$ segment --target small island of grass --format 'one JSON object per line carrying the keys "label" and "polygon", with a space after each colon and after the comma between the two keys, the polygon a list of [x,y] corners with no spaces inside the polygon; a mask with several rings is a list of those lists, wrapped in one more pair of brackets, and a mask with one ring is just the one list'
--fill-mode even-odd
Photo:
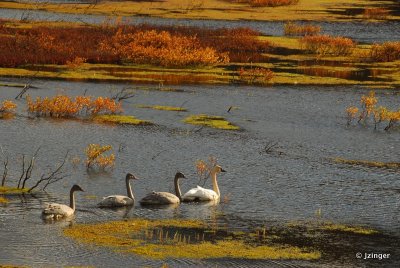
{"label": "small island of grass", "polygon": [[138,105],[139,108],[144,108],[157,110],[170,111],[187,111],[187,109],[181,107],[171,106],[152,105]]}
{"label": "small island of grass", "polygon": [[218,129],[229,130],[237,130],[241,129],[237,126],[226,120],[224,117],[220,116],[216,116],[203,114],[198,114],[200,115],[192,115],[184,119],[184,122],[189,124],[196,125],[200,125]]}
{"label": "small island of grass", "polygon": [[129,115],[98,115],[93,117],[93,121],[101,123],[121,124],[122,125],[150,125],[153,124],[149,121],[138,119],[133,116]]}

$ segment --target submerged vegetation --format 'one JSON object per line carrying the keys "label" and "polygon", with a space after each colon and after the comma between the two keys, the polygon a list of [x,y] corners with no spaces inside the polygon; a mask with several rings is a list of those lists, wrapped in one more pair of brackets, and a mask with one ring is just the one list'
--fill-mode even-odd
{"label": "submerged vegetation", "polygon": [[182,107],[171,106],[153,105],[140,105],[137,107],[141,108],[145,108],[157,110],[170,111],[175,111],[179,112],[182,111],[186,111],[188,110]]}
{"label": "submerged vegetation", "polygon": [[338,158],[334,158],[334,162],[338,163],[342,163],[350,165],[358,165],[367,167],[378,168],[385,168],[396,169],[400,169],[400,162],[382,162],[376,161],[358,160],[354,160],[341,158],[337,157]]}
{"label": "submerged vegetation", "polygon": [[229,0],[236,3],[244,3],[248,4],[253,7],[272,7],[283,6],[294,5],[298,4],[299,0]]}
{"label": "submerged vegetation", "polygon": [[98,115],[93,117],[93,121],[103,123],[107,123],[123,125],[150,125],[153,124],[149,121],[138,119],[136,117],[129,115]]}
{"label": "submerged vegetation", "polygon": [[217,116],[202,114],[198,114],[200,115],[191,115],[184,119],[184,122],[189,124],[196,125],[200,125],[218,129],[229,130],[237,130],[241,129],[238,126],[234,125],[221,116]]}
{"label": "submerged vegetation", "polygon": [[217,258],[267,259],[294,259],[311,260],[320,258],[321,253],[315,250],[282,244],[276,244],[254,240],[252,233],[247,233],[236,234],[209,228],[204,222],[193,220],[158,220],[133,219],[125,221],[117,221],[105,223],[93,224],[80,224],[64,229],[64,234],[81,242],[110,247],[120,252],[132,253],[144,256],[150,258],[161,259],[173,257],[178,258],[208,259]]}

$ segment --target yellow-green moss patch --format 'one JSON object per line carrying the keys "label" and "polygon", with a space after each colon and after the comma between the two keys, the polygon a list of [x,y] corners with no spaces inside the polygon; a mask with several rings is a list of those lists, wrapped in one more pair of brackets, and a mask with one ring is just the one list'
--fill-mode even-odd
{"label": "yellow-green moss patch", "polygon": [[124,125],[149,125],[153,124],[149,121],[138,119],[133,116],[127,115],[98,115],[94,117],[93,116],[93,121],[103,123],[121,124]]}
{"label": "yellow-green moss patch", "polygon": [[0,194],[14,194],[27,193],[28,191],[28,189],[26,188],[20,188],[4,186],[0,186]]}
{"label": "yellow-green moss patch", "polygon": [[386,168],[399,169],[400,167],[400,162],[383,162],[375,161],[357,160],[353,160],[341,158],[334,158],[334,160],[333,161],[337,163],[342,163],[352,165],[357,165],[369,167],[378,168]]}
{"label": "yellow-green moss patch", "polygon": [[196,125],[201,125],[213,128],[227,130],[237,130],[241,129],[237,126],[226,120],[224,117],[220,116],[216,116],[203,114],[198,114],[200,115],[192,115],[184,119],[184,122],[189,124]]}
{"label": "yellow-green moss patch", "polygon": [[[117,221],[105,223],[93,224],[85,224],[77,225],[64,229],[64,234],[81,242],[110,247],[117,251],[136,254],[156,259],[173,258],[187,258],[200,259],[223,258],[262,259],[297,259],[308,260],[319,259],[321,255],[320,251],[307,250],[295,246],[281,245],[248,243],[244,238],[233,239],[215,238],[209,240],[205,235],[209,235],[214,233],[218,230],[209,229],[203,222],[192,220],[155,220],[133,219],[126,221]],[[194,232],[188,233],[189,230]]]}
{"label": "yellow-green moss patch", "polygon": [[369,228],[366,228],[358,226],[351,226],[340,224],[327,223],[320,226],[320,229],[325,230],[334,231],[345,232],[349,232],[357,234],[369,235],[378,233],[377,231]]}
{"label": "yellow-green moss patch", "polygon": [[188,110],[182,107],[170,106],[152,105],[154,106],[148,105],[138,105],[139,108],[145,108],[157,110],[172,111],[186,111]]}

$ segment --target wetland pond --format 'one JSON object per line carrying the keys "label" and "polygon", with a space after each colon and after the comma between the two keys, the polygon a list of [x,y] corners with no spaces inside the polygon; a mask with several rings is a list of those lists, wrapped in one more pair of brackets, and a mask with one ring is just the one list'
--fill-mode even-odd
{"label": "wetland pond", "polygon": [[[245,86],[174,86],[178,91],[145,90],[140,85],[34,80],[28,93],[32,98],[63,94],[70,95],[111,96],[124,87],[136,88],[134,97],[123,102],[124,114],[153,122],[151,126],[129,126],[107,125],[79,120],[62,120],[28,117],[25,100],[18,100],[18,114],[14,119],[0,120],[1,147],[10,160],[7,184],[14,185],[20,174],[22,154],[31,155],[40,147],[33,176],[38,176],[60,162],[68,150],[70,157],[85,159],[84,150],[89,143],[112,144],[116,155],[114,171],[99,173],[87,173],[84,163],[67,163],[66,172],[69,176],[57,183],[50,185],[46,192],[21,195],[6,195],[8,203],[0,206],[0,263],[36,267],[82,266],[105,267],[160,267],[165,263],[171,267],[372,267],[400,267],[400,189],[399,170],[367,167],[333,162],[334,157],[396,163],[400,158],[400,129],[388,131],[360,125],[346,126],[345,108],[357,104],[367,89],[361,87],[273,86],[265,88]],[[101,224],[113,221],[139,221],[144,220],[199,220],[209,227],[201,229],[165,226],[150,230],[150,241],[161,234],[178,230],[183,234],[194,235],[190,243],[197,243],[200,236],[206,241],[249,234],[250,247],[265,243],[253,237],[269,237],[267,244],[288,245],[320,252],[318,258],[256,260],[222,257],[213,258],[169,257],[163,259],[151,258],[143,254],[121,251],[95,244],[82,243],[65,235],[64,231],[87,224]],[[199,183],[194,163],[199,159],[206,159],[211,155],[218,157],[218,162],[227,172],[217,176],[223,201],[219,205],[199,204],[183,204],[173,207],[144,208],[136,204],[132,209],[106,210],[95,207],[103,195],[125,194],[124,177],[129,171],[141,178],[133,183],[134,193],[138,200],[150,191],[173,191],[173,174],[179,170],[189,178],[180,185],[184,192]],[[51,224],[42,221],[40,214],[43,203],[50,201],[68,203],[68,190],[76,182],[87,191],[77,194],[77,210],[75,219]],[[183,120],[191,114],[204,114],[221,116],[238,126],[241,130],[226,131],[184,124]],[[395,109],[400,102],[400,95],[390,90],[380,90],[376,92],[380,104]],[[355,259],[356,252],[390,253],[390,259],[374,260]],[[15,98],[21,88],[0,86],[1,100]],[[188,111],[166,111],[140,108],[148,105],[164,105],[182,107]],[[138,240],[149,235],[139,232],[130,238]],[[2,83],[21,82],[3,79]],[[265,149],[276,143],[271,151]]]}

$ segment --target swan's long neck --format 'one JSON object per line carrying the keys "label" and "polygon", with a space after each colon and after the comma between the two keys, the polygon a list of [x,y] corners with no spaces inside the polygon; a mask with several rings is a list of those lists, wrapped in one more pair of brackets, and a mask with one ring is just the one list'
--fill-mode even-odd
{"label": "swan's long neck", "polygon": [[179,182],[179,177],[176,176],[174,180],[175,191],[176,195],[179,199],[180,200],[182,201],[181,194],[181,192]]}
{"label": "swan's long neck", "polygon": [[217,181],[217,174],[216,172],[212,172],[211,175],[213,186],[213,190],[217,193],[218,197],[220,197],[220,193]]}
{"label": "swan's long neck", "polygon": [[74,192],[71,188],[70,195],[70,206],[75,212],[75,199]]}
{"label": "swan's long neck", "polygon": [[127,193],[128,197],[134,200],[134,198],[131,185],[130,184],[129,179],[126,179],[126,183]]}

